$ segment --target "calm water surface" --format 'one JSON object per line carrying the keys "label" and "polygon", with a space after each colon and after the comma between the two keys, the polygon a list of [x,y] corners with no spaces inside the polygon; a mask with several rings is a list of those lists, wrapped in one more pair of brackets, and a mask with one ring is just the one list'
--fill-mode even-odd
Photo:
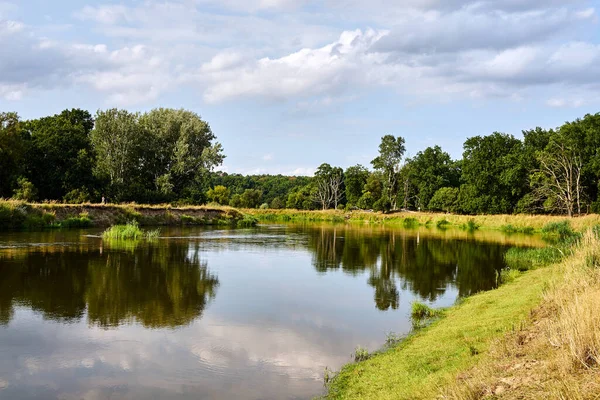
{"label": "calm water surface", "polygon": [[323,393],[323,368],[337,369],[348,361],[357,344],[373,350],[382,346],[387,332],[405,333],[410,330],[409,311],[412,300],[422,300],[436,307],[451,305],[458,297],[493,288],[511,239],[501,244],[448,234],[432,235],[426,232],[360,228],[344,226],[303,226],[267,225],[253,229],[225,230],[197,228],[164,230],[157,243],[122,244],[101,242],[98,230],[58,232],[0,234],[0,399],[307,399]]}

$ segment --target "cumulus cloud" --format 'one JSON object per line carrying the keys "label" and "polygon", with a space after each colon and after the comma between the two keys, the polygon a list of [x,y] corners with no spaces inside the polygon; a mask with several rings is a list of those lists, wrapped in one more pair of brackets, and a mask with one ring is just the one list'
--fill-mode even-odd
{"label": "cumulus cloud", "polygon": [[[111,105],[126,105],[152,102],[168,91],[188,87],[196,88],[206,103],[218,103],[241,98],[259,98],[274,101],[289,101],[291,110],[287,115],[327,110],[360,96],[361,91],[382,86],[429,102],[458,96],[524,98],[531,87],[542,86],[557,88],[562,85],[581,90],[596,87],[600,72],[599,47],[586,36],[597,19],[595,10],[584,0],[375,0],[366,3],[360,0],[245,0],[170,0],[164,1],[147,0],[127,5],[107,4],[88,5],[73,11],[73,18],[85,27],[92,24],[105,43],[73,43],[37,36],[31,28],[19,21],[0,20],[0,45],[4,49],[0,65],[0,97],[17,101],[33,90],[48,90],[78,84],[99,92]],[[340,31],[340,25],[361,28]]]}

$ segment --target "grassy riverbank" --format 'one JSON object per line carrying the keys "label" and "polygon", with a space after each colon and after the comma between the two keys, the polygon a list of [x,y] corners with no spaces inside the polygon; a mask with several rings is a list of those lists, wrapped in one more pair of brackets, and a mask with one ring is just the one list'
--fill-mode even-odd
{"label": "grassy riverbank", "polygon": [[558,264],[520,274],[516,272],[506,275],[510,282],[495,290],[475,295],[446,311],[444,317],[426,328],[419,330],[400,344],[363,362],[346,365],[329,385],[328,399],[429,399],[436,398],[459,399],[498,398],[596,398],[600,384],[598,380],[600,357],[600,314],[596,311],[600,300],[600,240],[590,229],[579,244],[568,251],[568,257]]}
{"label": "grassy riverbank", "polygon": [[250,216],[230,207],[210,207],[200,206],[172,207],[168,205],[109,204],[82,204],[74,205],[55,203],[45,203],[39,204],[8,200],[0,200],[0,230],[67,228],[103,227],[135,221],[140,225],[153,226],[190,225],[210,225],[251,226],[256,224],[256,220]]}
{"label": "grassy riverbank", "polygon": [[[532,233],[541,232],[542,228],[548,224],[567,220],[565,216],[529,215],[480,215],[474,216],[434,213],[409,212],[385,214],[375,212],[330,210],[324,211],[307,211],[284,209],[279,210],[259,209],[242,209],[243,212],[254,216],[261,221],[272,222],[345,222],[371,224],[382,224],[392,226],[409,227],[416,227],[420,226],[446,228],[459,228],[467,230],[499,230],[508,233]],[[594,214],[580,217],[568,218],[573,229],[581,231],[587,228],[600,224],[600,215]]]}

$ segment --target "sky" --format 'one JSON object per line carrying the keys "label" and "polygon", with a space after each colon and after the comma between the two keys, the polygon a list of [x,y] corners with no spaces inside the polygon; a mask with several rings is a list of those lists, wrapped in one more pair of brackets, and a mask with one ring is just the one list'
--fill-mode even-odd
{"label": "sky", "polygon": [[538,127],[553,128],[569,120],[600,111],[600,33],[597,10],[600,0],[321,0],[134,0],[117,2],[70,0],[0,0],[0,111],[17,111],[23,120],[55,114],[67,108],[84,108],[91,112],[114,107],[143,112],[158,107],[184,108],[196,112],[209,122],[227,157],[221,169],[229,173],[310,175],[323,162],[342,167],[369,163],[376,155],[381,136],[388,134],[405,137],[408,157],[437,144],[454,157],[460,159],[465,138],[499,131],[521,137],[521,130]]}

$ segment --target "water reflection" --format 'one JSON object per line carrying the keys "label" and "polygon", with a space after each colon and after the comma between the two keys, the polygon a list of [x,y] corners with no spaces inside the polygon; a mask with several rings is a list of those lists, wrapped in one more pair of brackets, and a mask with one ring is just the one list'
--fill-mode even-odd
{"label": "water reflection", "polygon": [[358,344],[373,350],[383,345],[386,332],[407,333],[411,326],[409,318],[411,300],[419,299],[431,302],[434,307],[450,306],[456,297],[491,288],[508,244],[531,245],[530,239],[482,238],[461,232],[400,231],[377,227],[279,225],[237,230],[190,228],[165,229],[157,243],[102,243],[94,231],[0,234],[0,326],[0,398],[95,399],[198,399],[234,398],[243,400],[311,398],[320,394],[324,367],[339,369]]}
{"label": "water reflection", "polygon": [[15,304],[27,306],[51,320],[71,322],[81,319],[87,311],[88,323],[106,328],[116,327],[121,324],[137,322],[148,328],[174,327],[188,323],[200,317],[208,301],[214,297],[219,283],[218,278],[209,272],[207,264],[200,259],[199,251],[190,251],[188,247],[175,244],[167,244],[159,246],[138,246],[127,251],[73,250],[60,247],[48,247],[43,250],[0,252],[0,322],[5,324],[10,321]]}
{"label": "water reflection", "polygon": [[331,270],[341,269],[349,274],[356,275],[369,271],[368,284],[375,289],[374,299],[378,310],[398,309],[399,301],[398,283],[404,291],[409,290],[425,300],[433,302],[450,287],[458,288],[459,296],[467,296],[496,286],[496,272],[504,267],[503,255],[508,246],[500,244],[481,242],[464,238],[449,240],[437,237],[420,238],[421,232],[385,230],[364,230],[343,226],[338,227],[324,226],[319,228],[309,230],[310,234],[309,247],[313,253],[313,264],[318,271],[324,273]]}

